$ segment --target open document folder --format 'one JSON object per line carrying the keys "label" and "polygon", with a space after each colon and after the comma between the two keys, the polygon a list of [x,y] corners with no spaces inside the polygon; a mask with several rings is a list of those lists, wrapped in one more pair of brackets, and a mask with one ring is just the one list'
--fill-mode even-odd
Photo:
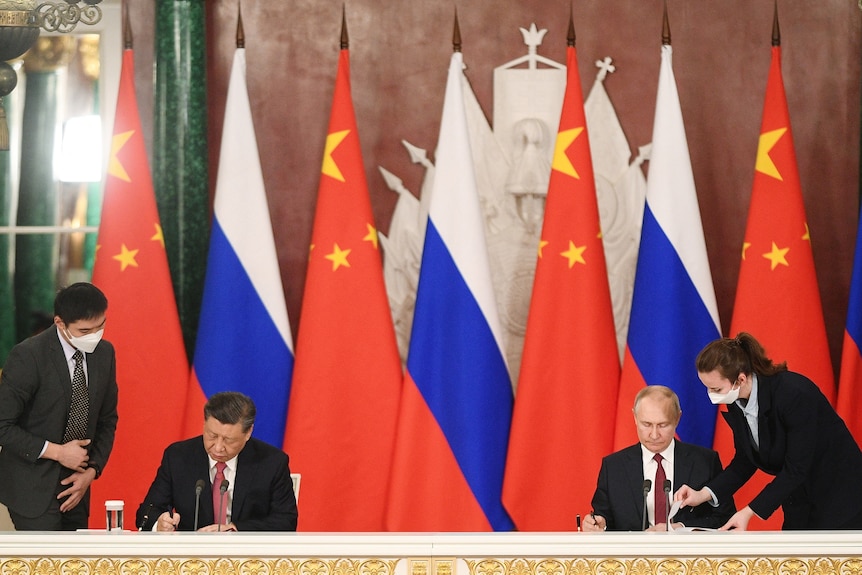
{"label": "open document folder", "polygon": [[[686,526],[677,528],[673,528],[672,521],[668,521],[668,531],[685,532],[710,531],[719,531],[715,528],[701,527],[688,527]],[[679,510],[681,506],[681,501],[674,501],[668,514],[669,518],[673,518]]]}

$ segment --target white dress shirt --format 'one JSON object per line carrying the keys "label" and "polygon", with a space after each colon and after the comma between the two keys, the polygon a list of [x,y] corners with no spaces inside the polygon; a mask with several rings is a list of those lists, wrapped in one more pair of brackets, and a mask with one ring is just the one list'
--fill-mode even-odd
{"label": "white dress shirt", "polygon": [[[644,479],[648,479],[652,482],[652,486],[647,495],[647,509],[650,525],[656,525],[655,514],[654,493],[657,488],[661,494],[663,487],[655,485],[655,477],[657,469],[657,463],[654,459],[655,454],[641,444],[643,469],[643,475]],[[666,478],[671,481],[671,496],[674,491],[674,481],[673,472],[674,464],[675,440],[672,440],[667,448],[659,454],[663,457],[662,463],[665,473]],[[664,518],[661,518],[660,524],[664,522]],[[668,510],[670,507],[671,501],[668,505]]]}

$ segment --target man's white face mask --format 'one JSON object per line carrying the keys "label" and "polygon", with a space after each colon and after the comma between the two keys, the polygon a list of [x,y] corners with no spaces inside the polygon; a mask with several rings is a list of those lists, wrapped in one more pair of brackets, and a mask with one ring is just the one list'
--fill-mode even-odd
{"label": "man's white face mask", "polygon": [[80,336],[72,336],[68,329],[65,331],[70,343],[76,348],[86,353],[92,353],[95,349],[102,338],[104,331],[104,327],[96,332],[91,333]]}

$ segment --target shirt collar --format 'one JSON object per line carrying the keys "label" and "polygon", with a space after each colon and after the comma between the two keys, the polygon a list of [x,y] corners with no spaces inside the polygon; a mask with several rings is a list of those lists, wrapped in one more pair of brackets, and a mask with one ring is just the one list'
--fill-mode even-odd
{"label": "shirt collar", "polygon": [[[670,463],[668,464],[672,464],[674,460],[675,443],[675,439],[672,439],[670,443],[666,449],[659,454]],[[642,444],[640,444],[643,462],[645,464],[651,462],[654,458],[654,453],[649,450]]]}
{"label": "shirt collar", "polygon": [[56,333],[61,345],[68,363],[72,358],[77,349],[68,342],[63,336],[60,332],[60,328],[57,326]]}
{"label": "shirt collar", "polygon": [[[235,472],[236,470],[238,455],[225,462],[227,467],[230,471]],[[209,469],[212,469],[216,465],[217,461],[215,460],[207,454],[209,462]]]}
{"label": "shirt collar", "polygon": [[757,417],[758,413],[758,379],[756,374],[752,374],[751,385],[751,392],[746,405],[743,405],[738,399],[736,403],[746,415]]}

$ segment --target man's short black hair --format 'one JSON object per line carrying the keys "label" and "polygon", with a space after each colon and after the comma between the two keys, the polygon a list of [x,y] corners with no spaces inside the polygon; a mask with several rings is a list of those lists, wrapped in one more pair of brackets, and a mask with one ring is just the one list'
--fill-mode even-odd
{"label": "man's short black hair", "polygon": [[79,282],[58,290],[54,303],[54,315],[59,317],[66,325],[81,320],[87,320],[97,318],[106,312],[108,305],[107,299],[103,292],[93,284],[86,282]]}
{"label": "man's short black hair", "polygon": [[204,407],[204,416],[205,420],[212,417],[224,424],[230,425],[241,423],[243,432],[247,432],[254,423],[256,415],[256,406],[251,398],[239,392],[228,391],[217,393],[211,396]]}

